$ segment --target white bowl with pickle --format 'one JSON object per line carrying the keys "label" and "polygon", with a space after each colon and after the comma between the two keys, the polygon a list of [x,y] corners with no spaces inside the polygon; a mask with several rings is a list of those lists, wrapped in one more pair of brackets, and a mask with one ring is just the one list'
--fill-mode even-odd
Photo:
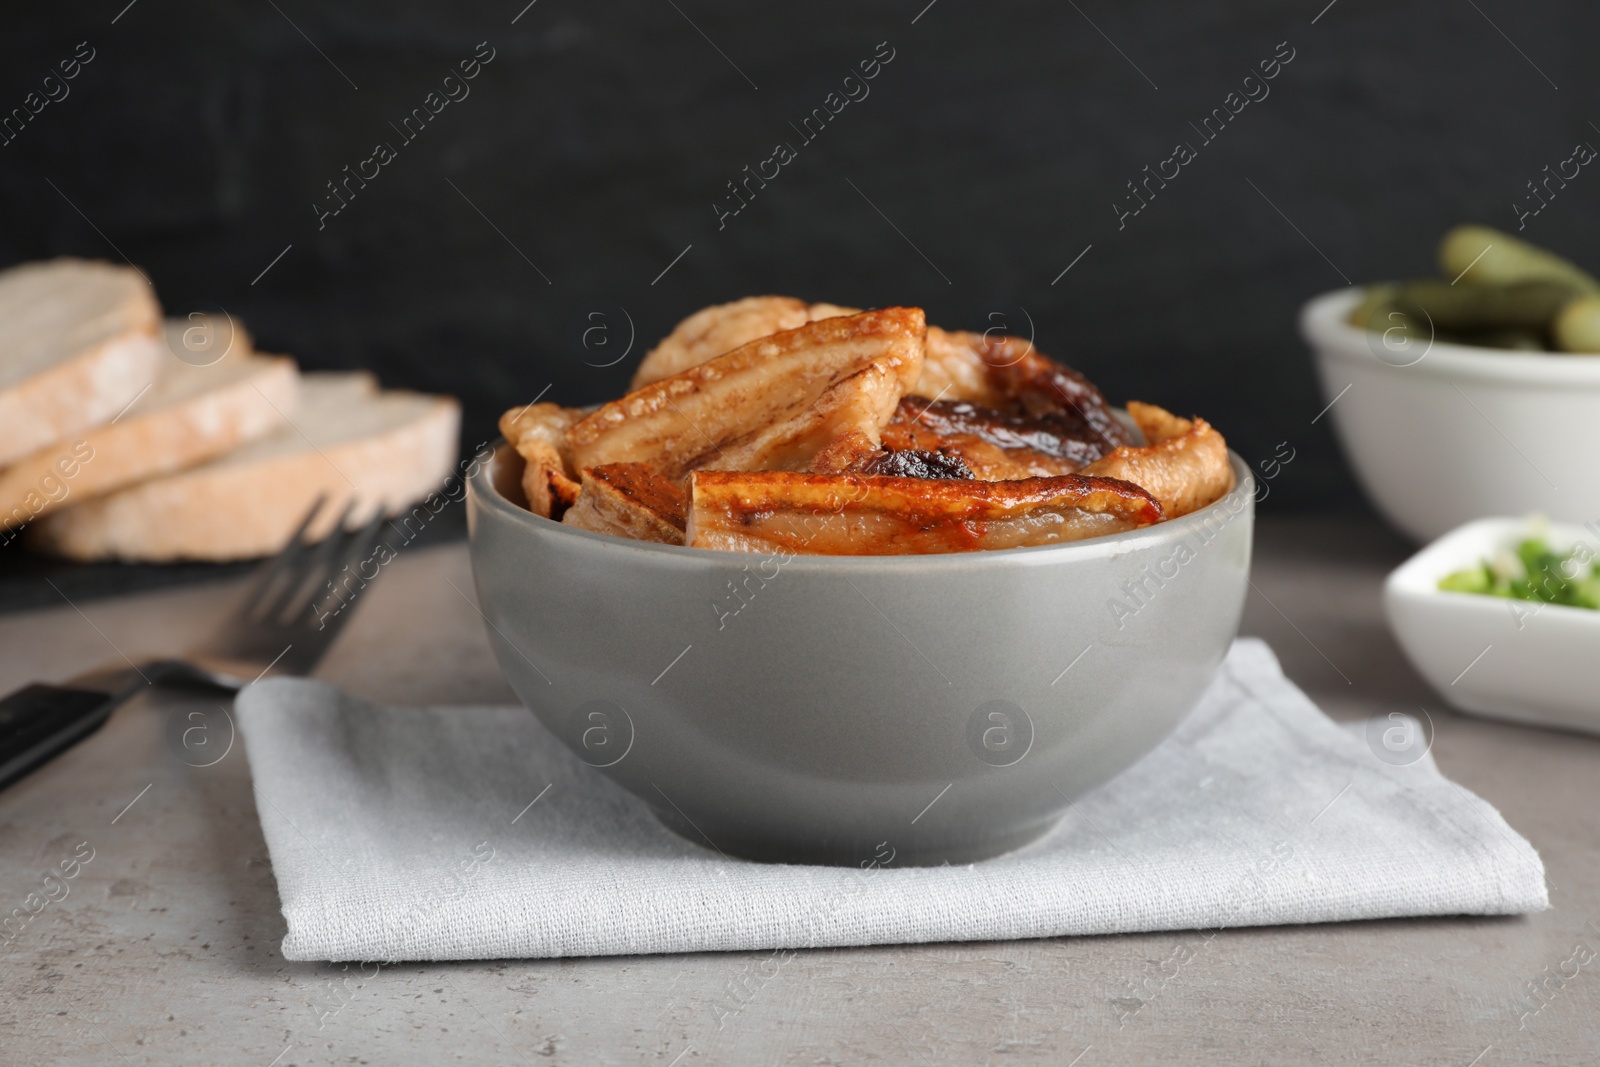
{"label": "white bowl with pickle", "polygon": [[1314,354],[1330,419],[1366,493],[1388,520],[1417,541],[1429,541],[1472,519],[1493,515],[1536,513],[1576,523],[1600,517],[1600,283],[1570,262],[1485,227],[1459,227],[1447,235],[1440,252],[1442,279],[1341,289],[1315,298],[1303,308],[1299,325]]}

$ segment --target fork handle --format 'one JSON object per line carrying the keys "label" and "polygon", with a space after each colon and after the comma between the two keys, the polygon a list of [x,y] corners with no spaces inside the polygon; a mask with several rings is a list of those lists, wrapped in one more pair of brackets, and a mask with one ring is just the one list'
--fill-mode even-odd
{"label": "fork handle", "polygon": [[100,727],[128,693],[124,692],[109,693],[94,689],[74,688],[44,684],[30,684],[0,699],[0,789],[4,788],[73,745]]}

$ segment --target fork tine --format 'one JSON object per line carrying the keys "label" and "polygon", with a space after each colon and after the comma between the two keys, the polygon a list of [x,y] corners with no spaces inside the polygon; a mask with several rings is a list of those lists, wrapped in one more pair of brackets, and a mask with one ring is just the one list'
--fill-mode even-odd
{"label": "fork tine", "polygon": [[389,517],[385,510],[380,507],[366,525],[353,535],[349,553],[352,558],[363,558],[376,547],[382,528],[389,522]]}
{"label": "fork tine", "polygon": [[190,674],[234,689],[270,671],[280,674],[309,674],[353,613],[342,610],[350,601],[342,596],[340,607],[318,614],[317,607],[334,608],[325,599],[324,587],[352,563],[372,553],[388,516],[381,507],[356,531],[344,528],[354,515],[364,510],[354,498],[348,500],[331,532],[319,543],[308,542],[305,537],[325,502],[321,498],[281,554],[263,564],[250,597],[201,645],[191,649],[181,664]]}
{"label": "fork tine", "polygon": [[[369,522],[358,530],[344,532],[337,550],[322,558],[323,568],[310,592],[298,606],[287,606],[282,617],[285,622],[293,622],[297,615],[304,619],[307,615],[307,609],[315,609],[325,584],[336,579],[345,568],[356,564],[356,575],[363,587],[371,580],[361,575],[359,564],[375,547],[382,527],[387,521],[387,513],[380,507]],[[335,616],[326,616],[327,619],[337,619],[341,625],[345,616],[341,613]],[[319,624],[319,633],[324,627]]]}
{"label": "fork tine", "polygon": [[[281,619],[288,605],[298,601],[309,578],[314,578],[322,572],[321,561],[337,551],[346,524],[357,504],[352,496],[346,503],[326,536],[319,542],[302,544],[301,549],[286,560],[286,582],[269,598],[263,597],[259,618],[270,620]],[[319,578],[313,588],[321,588]]]}
{"label": "fork tine", "polygon": [[326,493],[318,495],[305,515],[279,552],[261,563],[253,573],[248,587],[236,611],[237,616],[246,617],[255,614],[267,590],[287,568],[291,560],[304,550],[303,538],[328,500]]}
{"label": "fork tine", "polygon": [[289,539],[291,544],[300,542],[312,524],[313,520],[324,504],[328,501],[327,493],[319,493],[313,502],[312,506],[300,523],[296,528]]}

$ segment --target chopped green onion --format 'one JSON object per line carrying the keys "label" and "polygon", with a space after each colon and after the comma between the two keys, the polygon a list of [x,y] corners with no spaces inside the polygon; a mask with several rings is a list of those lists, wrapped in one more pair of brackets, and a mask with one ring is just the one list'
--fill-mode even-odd
{"label": "chopped green onion", "polygon": [[1600,563],[1590,563],[1586,568],[1576,552],[1564,555],[1553,552],[1541,537],[1521,541],[1514,552],[1501,552],[1477,565],[1459,570],[1439,579],[1439,590],[1520,599],[1600,611]]}

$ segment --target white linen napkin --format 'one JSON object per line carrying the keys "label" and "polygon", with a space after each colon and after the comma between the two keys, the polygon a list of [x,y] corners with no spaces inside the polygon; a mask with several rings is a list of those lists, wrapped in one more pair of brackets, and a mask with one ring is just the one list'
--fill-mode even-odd
{"label": "white linen napkin", "polygon": [[1124,774],[1077,802],[1047,838],[1006,856],[960,867],[901,868],[887,852],[857,868],[772,865],[728,859],[665,830],[642,803],[572,756],[522,707],[385,708],[358,701],[314,680],[272,679],[244,690],[236,705],[288,930],[282,949],[289,960],[384,961],[659,953],[1022,938],[1452,914],[1517,914],[1549,907],[1541,859],[1492,806],[1444,778],[1426,754],[1405,766],[1379,759],[1387,722],[1363,733],[1335,726],[1285,677],[1265,643],[1238,640],[1212,685],[1173,736]]}

